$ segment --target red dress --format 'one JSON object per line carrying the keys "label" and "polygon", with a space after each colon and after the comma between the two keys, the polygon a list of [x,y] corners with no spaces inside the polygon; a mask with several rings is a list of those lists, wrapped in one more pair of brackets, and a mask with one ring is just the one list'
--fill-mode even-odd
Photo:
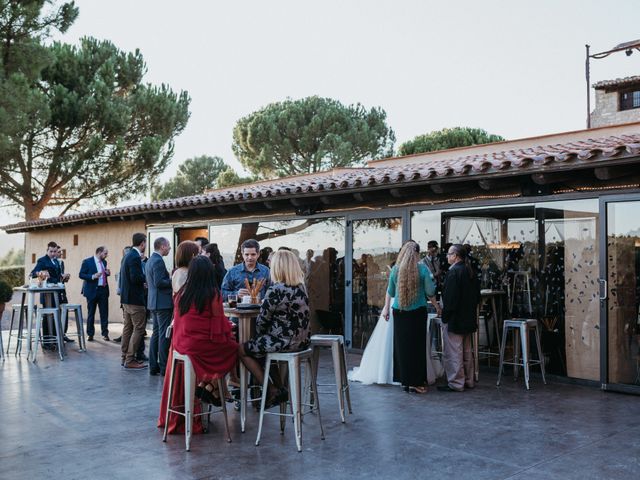
{"label": "red dress", "polygon": [[[173,349],[190,357],[198,381],[210,382],[227,374],[236,365],[238,345],[233,337],[230,321],[224,315],[221,296],[217,295],[209,306],[200,314],[193,305],[186,314],[181,315],[179,311],[179,294],[174,299],[174,317],[172,339],[172,346],[169,356],[164,381],[158,424],[158,428],[164,428],[166,412],[166,401],[168,397],[170,374]],[[174,383],[172,405],[184,405],[183,372],[183,364],[179,361],[174,374]],[[169,433],[184,433],[184,417],[171,413],[169,421]],[[192,433],[202,433],[202,425],[199,417],[195,417]],[[196,400],[193,413],[200,413],[200,402]]]}

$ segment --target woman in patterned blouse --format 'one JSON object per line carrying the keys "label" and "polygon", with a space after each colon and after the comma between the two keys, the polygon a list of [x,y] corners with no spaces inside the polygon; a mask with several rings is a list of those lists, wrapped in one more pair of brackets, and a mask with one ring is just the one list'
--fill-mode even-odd
{"label": "woman in patterned blouse", "polygon": [[[304,281],[304,276],[297,257],[292,252],[285,250],[279,250],[272,255],[270,275],[272,283],[265,295],[259,315],[256,321],[256,333],[255,337],[239,346],[240,359],[253,375],[258,384],[263,384],[264,376],[264,368],[260,361],[270,352],[297,351],[307,348],[309,344],[309,304]],[[270,385],[269,400],[268,404],[271,406],[287,399],[286,391],[278,391]]]}

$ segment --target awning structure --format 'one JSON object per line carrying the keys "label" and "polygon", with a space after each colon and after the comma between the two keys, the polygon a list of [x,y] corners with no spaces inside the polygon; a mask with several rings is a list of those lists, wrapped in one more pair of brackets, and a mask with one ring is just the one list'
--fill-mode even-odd
{"label": "awning structure", "polygon": [[[26,232],[71,225],[145,219],[149,224],[203,218],[223,218],[248,212],[257,213],[291,212],[300,215],[310,215],[341,206],[355,208],[368,205],[382,205],[402,201],[445,202],[492,196],[530,196],[609,188],[640,188],[640,124],[629,124],[624,130],[600,129],[564,134],[562,143],[542,143],[543,140],[554,140],[554,136],[536,138],[479,146],[370,162],[368,167],[338,169],[327,172],[278,179],[211,191],[201,195],[106,209],[18,223],[1,227],[8,233]],[[594,138],[586,138],[585,134],[592,134]]]}

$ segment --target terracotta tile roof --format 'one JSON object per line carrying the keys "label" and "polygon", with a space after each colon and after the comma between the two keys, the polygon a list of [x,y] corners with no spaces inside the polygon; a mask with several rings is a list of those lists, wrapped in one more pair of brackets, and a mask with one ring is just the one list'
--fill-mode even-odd
{"label": "terracotta tile roof", "polygon": [[433,160],[416,158],[414,163],[335,170],[314,175],[304,175],[210,191],[206,194],[135,205],[112,208],[20,223],[1,227],[9,233],[29,230],[50,225],[70,224],[107,218],[117,218],[157,212],[173,212],[229,204],[239,204],[252,200],[282,199],[313,194],[333,194],[351,190],[358,191],[372,187],[397,186],[455,180],[460,181],[498,176],[563,170],[615,161],[640,157],[640,126],[637,133],[614,135],[599,138],[528,147],[481,154],[460,156],[460,152],[451,151],[455,156]]}
{"label": "terracotta tile roof", "polygon": [[599,89],[606,90],[616,89],[615,88],[628,86],[636,84],[640,84],[640,76],[631,76],[622,78],[602,81],[593,84],[593,88],[599,90]]}

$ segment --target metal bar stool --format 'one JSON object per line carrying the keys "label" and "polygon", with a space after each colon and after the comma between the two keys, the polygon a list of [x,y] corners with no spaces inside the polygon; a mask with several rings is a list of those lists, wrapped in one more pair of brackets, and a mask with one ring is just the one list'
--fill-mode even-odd
{"label": "metal bar stool", "polygon": [[[13,304],[12,309],[8,342],[6,352],[8,355],[12,337],[15,337],[17,342],[15,352],[15,357],[21,352],[22,346],[22,341],[26,339],[26,335],[23,331],[26,325],[27,315],[28,309],[27,305],[17,304]],[[17,333],[13,333],[14,324],[16,313],[18,314],[18,318]],[[34,305],[34,310],[37,308]]]}
{"label": "metal bar stool", "polygon": [[[37,359],[38,343],[40,342],[44,345],[53,343],[57,344],[58,353],[61,361],[63,361],[65,353],[64,349],[63,330],[62,324],[60,320],[59,309],[56,307],[51,307],[49,308],[42,308],[38,309],[36,316],[35,341],[34,349],[32,353],[33,362],[36,363]],[[56,334],[54,335],[42,335],[42,339],[40,341],[40,336],[42,332],[42,322],[45,315],[51,315],[53,318],[53,328],[55,328]]]}
{"label": "metal bar stool", "polygon": [[[207,410],[197,414],[193,414],[193,406],[195,399],[196,376],[192,363],[188,355],[184,355],[173,349],[172,360],[169,382],[169,392],[167,400],[164,432],[163,437],[163,442],[166,442],[168,433],[170,412],[185,417],[185,443],[186,451],[190,451],[193,418],[196,416],[208,416],[212,413],[221,412],[224,414],[227,442],[231,442],[231,439],[226,408],[226,403],[223,397],[224,390],[221,377],[216,380],[221,397],[221,409],[214,412],[210,404]],[[184,386],[184,393],[185,405],[172,406],[174,377],[176,366],[178,361],[182,361],[184,365],[184,374],[183,378]],[[183,411],[177,410],[182,407]]]}
{"label": "metal bar stool", "polygon": [[[529,373],[530,365],[539,364],[541,368],[543,383],[546,384],[544,363],[544,359],[542,353],[539,328],[537,319],[510,319],[504,321],[503,328],[502,340],[500,348],[500,359],[497,386],[499,386],[503,370],[503,365],[514,365],[514,378],[518,377],[518,366],[523,366],[524,370],[525,382],[526,388],[529,389]],[[514,355],[513,362],[504,362],[504,356],[509,329],[514,331]],[[529,341],[529,330],[535,330],[535,335],[538,360],[531,360],[530,356]],[[522,350],[522,362],[520,359],[520,342]]]}
{"label": "metal bar stool", "polygon": [[524,294],[526,294],[527,305],[529,314],[533,313],[532,312],[532,304],[531,295],[530,276],[529,271],[520,271],[514,272],[513,283],[513,287],[511,291],[510,314],[513,310],[514,300],[515,302],[515,296],[517,292]]}
{"label": "metal bar stool", "polygon": [[61,316],[61,322],[64,326],[68,320],[69,313],[73,312],[75,318],[76,324],[76,334],[75,334],[78,338],[79,347],[79,351],[83,352],[86,351],[86,346],[84,326],[84,321],[82,311],[82,306],[79,304],[60,304]]}
{"label": "metal bar stool", "polygon": [[[310,385],[315,398],[315,403],[312,411],[317,411],[321,433],[321,437],[324,441],[324,432],[321,419],[320,404],[317,393],[317,387],[314,376],[315,369],[313,363],[313,350],[310,348],[304,351],[294,352],[283,352],[267,353],[259,420],[259,426],[256,441],[256,447],[260,442],[264,416],[266,414],[276,415],[282,417],[293,417],[297,451],[302,452],[302,406],[301,363],[305,363],[307,367],[306,375],[310,377]],[[268,389],[269,375],[272,362],[277,363],[281,362],[287,365],[289,381],[289,400],[291,407],[291,413],[287,414],[282,406],[279,413],[265,411]],[[281,421],[281,433],[284,433],[284,422]]]}
{"label": "metal bar stool", "polygon": [[[313,364],[315,368],[313,375],[317,386],[336,386],[341,422],[345,424],[345,416],[346,412],[345,405],[345,399],[350,414],[352,414],[349,386],[347,377],[346,358],[346,353],[344,347],[344,337],[340,335],[317,334],[310,337],[311,347],[313,351]],[[333,367],[336,384],[318,384],[317,379],[319,359],[319,355],[322,348],[330,348],[332,353]],[[314,391],[314,396],[320,393]]]}

